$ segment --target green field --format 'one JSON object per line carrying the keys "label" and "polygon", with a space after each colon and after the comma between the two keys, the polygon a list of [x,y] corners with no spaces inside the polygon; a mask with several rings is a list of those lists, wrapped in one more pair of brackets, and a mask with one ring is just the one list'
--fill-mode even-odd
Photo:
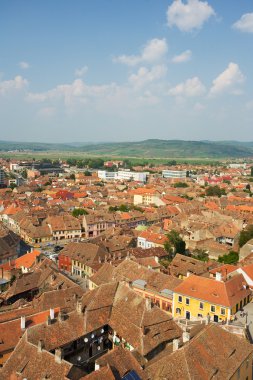
{"label": "green field", "polygon": [[73,143],[65,144],[29,143],[8,142],[0,141],[0,156],[5,157],[16,157],[22,159],[34,158],[38,159],[42,158],[61,159],[72,158],[83,159],[89,157],[101,157],[105,159],[117,159],[128,158],[132,160],[152,160],[164,162],[175,159],[179,162],[194,162],[205,163],[212,161],[216,162],[225,159],[253,159],[253,143],[249,142],[221,141],[223,142],[201,141],[165,140],[159,140],[155,139],[137,142],[101,143],[78,144]]}

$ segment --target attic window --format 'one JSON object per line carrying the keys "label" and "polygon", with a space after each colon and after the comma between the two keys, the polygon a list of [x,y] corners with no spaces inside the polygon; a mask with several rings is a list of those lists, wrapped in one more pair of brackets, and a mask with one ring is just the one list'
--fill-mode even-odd
{"label": "attic window", "polygon": [[218,294],[215,292],[213,292],[212,295],[216,297],[218,297]]}

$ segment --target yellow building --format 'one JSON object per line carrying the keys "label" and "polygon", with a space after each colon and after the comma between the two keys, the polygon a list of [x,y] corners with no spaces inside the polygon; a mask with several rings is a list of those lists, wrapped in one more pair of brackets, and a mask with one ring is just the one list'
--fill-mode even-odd
{"label": "yellow building", "polygon": [[174,289],[173,300],[173,318],[179,318],[194,319],[210,317],[211,320],[215,322],[220,322],[233,319],[234,314],[251,300],[251,292],[247,286],[242,275],[237,275],[231,278],[226,281],[222,281],[219,273],[217,273],[216,279],[208,278],[192,275],[187,278],[179,285]]}

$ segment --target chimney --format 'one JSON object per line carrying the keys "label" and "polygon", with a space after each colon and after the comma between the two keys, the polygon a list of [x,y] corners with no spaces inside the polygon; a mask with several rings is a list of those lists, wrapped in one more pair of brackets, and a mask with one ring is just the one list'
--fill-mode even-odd
{"label": "chimney", "polygon": [[50,316],[51,320],[53,320],[55,316],[54,311],[54,309],[52,308],[50,308]]}
{"label": "chimney", "polygon": [[21,316],[21,330],[25,330],[26,326],[25,316]]}
{"label": "chimney", "polygon": [[148,312],[149,311],[153,308],[152,307],[151,299],[147,298],[145,300],[146,304],[146,308]]}
{"label": "chimney", "polygon": [[52,321],[50,315],[47,317],[47,325],[51,325],[52,323]]}
{"label": "chimney", "polygon": [[51,277],[51,283],[53,283],[56,278],[55,274],[52,274]]}
{"label": "chimney", "polygon": [[180,346],[180,342],[179,339],[174,339],[173,342],[173,352],[178,350]]}
{"label": "chimney", "polygon": [[95,363],[95,371],[99,370],[100,369],[100,365],[96,362]]}
{"label": "chimney", "polygon": [[62,311],[60,311],[58,315],[58,320],[59,322],[63,322],[65,318],[64,319],[64,315]]}
{"label": "chimney", "polygon": [[76,310],[78,314],[81,314],[82,312],[82,301],[80,300],[78,300],[76,304]]}
{"label": "chimney", "polygon": [[62,349],[60,348],[56,348],[55,351],[55,362],[59,364],[61,363],[62,359]]}
{"label": "chimney", "polygon": [[216,272],[216,281],[222,281],[222,277],[220,272]]}
{"label": "chimney", "polygon": [[182,336],[183,340],[183,343],[185,343],[189,341],[190,340],[190,336],[189,332],[185,331],[184,331]]}
{"label": "chimney", "polygon": [[44,347],[44,341],[43,340],[39,340],[38,343],[38,352],[41,353]]}

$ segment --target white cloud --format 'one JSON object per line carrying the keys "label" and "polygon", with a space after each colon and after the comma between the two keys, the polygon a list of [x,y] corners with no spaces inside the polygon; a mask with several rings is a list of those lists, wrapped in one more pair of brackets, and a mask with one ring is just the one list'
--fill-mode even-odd
{"label": "white cloud", "polygon": [[173,63],[181,63],[186,62],[190,60],[192,56],[192,54],[191,50],[187,50],[185,51],[180,54],[173,57],[172,60]]}
{"label": "white cloud", "polygon": [[187,79],[185,82],[181,83],[174,87],[169,90],[169,95],[175,96],[178,97],[192,97],[199,96],[204,94],[206,90],[204,85],[202,83],[198,77],[192,77],[194,78]]}
{"label": "white cloud", "polygon": [[230,62],[227,68],[219,75],[213,80],[211,89],[210,90],[210,95],[217,95],[222,93],[228,91],[231,93],[238,94],[238,89],[234,88],[237,86],[243,83],[245,79],[244,75],[242,73],[237,63]]}
{"label": "white cloud", "polygon": [[153,67],[149,70],[148,68],[144,67],[140,67],[137,72],[137,74],[134,74],[130,75],[129,79],[129,83],[135,88],[140,88],[165,76],[167,72],[167,69],[165,65],[158,65]]}
{"label": "white cloud", "polygon": [[253,13],[248,13],[243,15],[242,15],[240,19],[236,22],[233,24],[233,28],[234,28],[242,32],[251,33],[253,33]]}
{"label": "white cloud", "polygon": [[187,32],[191,31],[195,29],[200,29],[203,25],[210,17],[215,15],[215,11],[206,1],[194,0],[186,0],[186,4],[181,0],[174,0],[172,4],[168,7],[167,14],[167,18],[168,26],[171,27],[176,26],[179,30]]}
{"label": "white cloud", "polygon": [[147,42],[147,43],[142,50],[141,54],[139,55],[122,55],[118,57],[114,58],[114,62],[117,62],[125,64],[130,66],[134,66],[138,64],[145,63],[152,63],[156,62],[160,60],[164,57],[168,50],[168,48],[167,43],[165,39],[159,39],[155,38]]}
{"label": "white cloud", "polygon": [[75,76],[78,77],[82,77],[87,73],[88,69],[88,67],[86,66],[82,66],[84,67],[78,68],[75,70]]}
{"label": "white cloud", "polygon": [[28,62],[22,61],[20,63],[19,61],[19,66],[21,69],[25,69],[25,70],[30,68],[30,64]]}
{"label": "white cloud", "polygon": [[18,75],[13,79],[5,81],[0,82],[0,95],[5,95],[10,92],[13,91],[18,91],[23,89],[28,86],[28,81],[24,78],[23,77]]}
{"label": "white cloud", "polygon": [[159,97],[154,95],[149,91],[145,91],[142,95],[140,95],[137,99],[140,105],[150,105],[150,106],[158,104],[160,101]]}
{"label": "white cloud", "polygon": [[81,78],[75,80],[70,84],[61,84],[50,90],[46,92],[38,93],[28,93],[26,100],[33,103],[40,103],[49,101],[52,102],[59,101],[63,101],[66,107],[70,107],[74,106],[78,104],[82,104],[87,103],[88,99],[97,98],[107,95],[116,91],[117,85],[113,83],[106,85],[96,85],[90,86],[85,84],[85,83]]}

